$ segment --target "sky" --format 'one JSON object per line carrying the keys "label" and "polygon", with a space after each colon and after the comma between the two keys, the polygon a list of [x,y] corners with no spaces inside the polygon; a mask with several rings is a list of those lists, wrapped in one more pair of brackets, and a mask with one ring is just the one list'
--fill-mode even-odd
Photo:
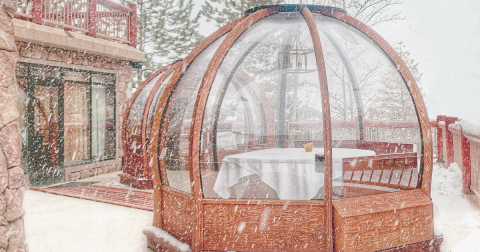
{"label": "sky", "polygon": [[[383,37],[392,45],[403,42],[407,51],[411,52],[411,57],[418,65],[419,71],[423,74],[420,85],[424,90],[426,106],[431,119],[435,119],[437,115],[444,115],[462,118],[472,118],[480,121],[480,0],[405,0],[403,4],[396,7],[403,12],[403,20],[376,25],[373,29]],[[212,23],[202,22],[200,29],[201,34],[207,36],[218,28]],[[205,0],[194,0],[197,10]]]}
{"label": "sky", "polygon": [[432,120],[438,115],[444,115],[462,118],[472,118],[480,121],[480,0],[406,0],[401,7],[405,20],[375,26],[374,29],[392,45],[402,41],[414,60],[419,64],[418,68],[423,75],[420,83],[424,90],[426,103],[429,116]]}

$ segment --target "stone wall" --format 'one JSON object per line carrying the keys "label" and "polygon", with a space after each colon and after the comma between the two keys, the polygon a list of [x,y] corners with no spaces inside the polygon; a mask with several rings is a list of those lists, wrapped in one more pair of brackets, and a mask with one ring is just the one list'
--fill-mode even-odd
{"label": "stone wall", "polygon": [[18,54],[15,42],[13,25],[11,19],[16,10],[17,2],[12,0],[1,0],[0,17],[0,144],[1,148],[0,153],[0,251],[7,251],[11,252],[18,251],[28,251],[28,247],[25,243],[24,216],[23,201],[25,191],[24,176],[23,171],[20,166],[21,148],[21,141],[18,121],[19,115],[17,104],[17,98],[15,78],[15,67]]}

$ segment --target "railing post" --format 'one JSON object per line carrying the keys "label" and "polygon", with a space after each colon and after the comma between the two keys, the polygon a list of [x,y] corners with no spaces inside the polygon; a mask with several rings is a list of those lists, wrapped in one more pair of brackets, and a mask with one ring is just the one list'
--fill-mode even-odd
{"label": "railing post", "polygon": [[32,17],[33,15],[32,21],[33,23],[42,24],[42,17],[43,13],[42,0],[33,0],[32,11]]}
{"label": "railing post", "polygon": [[88,35],[93,36],[91,37],[96,37],[97,27],[97,0],[89,0],[88,5]]}
{"label": "railing post", "polygon": [[448,126],[458,120],[456,117],[447,117],[445,121],[446,139],[447,154],[446,161],[446,166],[449,167],[454,161],[454,157],[453,138],[453,134],[449,129],[448,131]]}
{"label": "railing post", "polygon": [[470,192],[469,186],[471,185],[471,177],[470,156],[470,140],[469,140],[465,137],[463,133],[463,129],[461,129],[461,135],[462,155],[462,165],[463,169],[462,172],[463,184],[462,182],[463,188],[463,193],[465,194],[469,194]]}
{"label": "railing post", "polygon": [[[65,5],[64,17],[64,21],[66,25],[70,25],[71,26],[73,24],[72,19],[73,9],[71,5],[67,5],[66,7]],[[64,30],[69,31],[73,30],[70,28],[64,28]]]}
{"label": "railing post", "polygon": [[442,163],[446,162],[445,161],[443,155],[443,145],[444,147],[443,138],[443,130],[440,126],[440,122],[443,121],[445,121],[446,117],[447,116],[437,116],[437,162]]}
{"label": "railing post", "polygon": [[129,45],[133,47],[136,47],[137,45],[137,5],[133,3],[129,3],[128,6],[131,10],[133,10],[130,16],[129,29]]}

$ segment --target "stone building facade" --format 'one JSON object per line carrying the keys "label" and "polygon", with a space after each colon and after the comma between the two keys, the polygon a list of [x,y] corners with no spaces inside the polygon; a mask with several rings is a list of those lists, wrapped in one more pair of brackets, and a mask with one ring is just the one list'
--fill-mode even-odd
{"label": "stone building facade", "polygon": [[[22,167],[29,174],[30,186],[41,186],[54,183],[72,181],[96,175],[120,170],[123,153],[121,138],[123,117],[128,98],[131,94],[131,83],[134,76],[133,64],[144,61],[144,54],[134,47],[52,27],[40,25],[26,21],[14,19],[15,45],[19,55],[16,74],[20,97],[20,115],[22,123],[20,128],[23,144]],[[44,101],[48,97],[50,101]]]}
{"label": "stone building facade", "polygon": [[[61,182],[67,182],[104,173],[120,170],[123,153],[121,141],[123,117],[134,73],[133,66],[145,60],[145,55],[137,49],[128,45],[97,38],[59,28],[51,27],[13,18],[17,13],[17,0],[0,0],[0,251],[18,252],[29,251],[25,239],[23,197],[29,185],[39,186]],[[25,175],[35,175],[25,180]]]}

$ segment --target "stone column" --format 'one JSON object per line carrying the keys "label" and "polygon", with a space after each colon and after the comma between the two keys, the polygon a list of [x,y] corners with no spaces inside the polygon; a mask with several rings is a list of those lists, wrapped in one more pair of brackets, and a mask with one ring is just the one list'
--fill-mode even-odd
{"label": "stone column", "polygon": [[118,68],[119,70],[117,76],[117,81],[116,85],[117,87],[116,91],[117,103],[117,126],[118,124],[117,131],[118,132],[117,139],[117,158],[123,158],[124,155],[123,150],[123,145],[122,141],[123,133],[123,127],[124,127],[123,123],[125,111],[127,106],[129,91],[129,86],[133,79],[134,71],[132,67],[129,62],[123,61]]}
{"label": "stone column", "polygon": [[0,251],[19,252],[28,251],[28,247],[25,243],[24,217],[23,200],[25,191],[24,176],[23,171],[20,166],[21,150],[21,142],[19,126],[18,122],[19,116],[17,105],[17,85],[15,82],[15,73],[16,61],[18,56],[15,43],[13,25],[11,20],[16,10],[17,4],[17,0],[0,0],[0,43]]}

